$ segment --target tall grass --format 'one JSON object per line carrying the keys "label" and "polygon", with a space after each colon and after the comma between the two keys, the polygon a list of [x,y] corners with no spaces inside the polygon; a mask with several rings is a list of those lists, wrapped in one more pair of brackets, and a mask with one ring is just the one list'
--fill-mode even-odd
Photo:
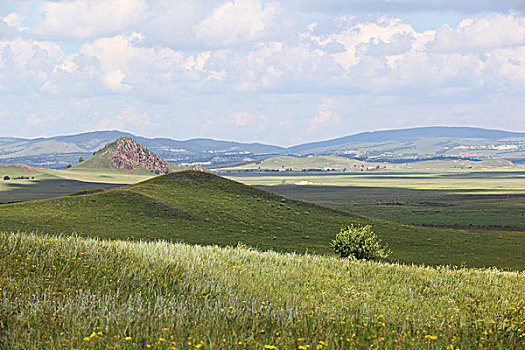
{"label": "tall grass", "polygon": [[517,348],[525,345],[524,319],[525,273],[443,267],[436,268],[368,262],[344,261],[333,257],[260,252],[244,247],[193,246],[163,242],[134,242],[10,233],[0,233],[0,348],[18,349],[39,348],[131,348],[191,349],[198,348],[229,349],[342,349],[367,347],[389,349],[416,348]]}

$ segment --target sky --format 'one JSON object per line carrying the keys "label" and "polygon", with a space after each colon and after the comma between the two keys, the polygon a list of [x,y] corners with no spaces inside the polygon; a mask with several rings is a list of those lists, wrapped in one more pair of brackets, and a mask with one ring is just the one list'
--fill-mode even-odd
{"label": "sky", "polygon": [[64,0],[60,1],[0,0],[0,136],[37,137],[116,129],[143,136],[182,139],[201,137],[248,142],[260,142],[285,146],[349,135],[366,131],[437,125],[482,127],[525,132],[525,1],[521,0],[112,0]]}

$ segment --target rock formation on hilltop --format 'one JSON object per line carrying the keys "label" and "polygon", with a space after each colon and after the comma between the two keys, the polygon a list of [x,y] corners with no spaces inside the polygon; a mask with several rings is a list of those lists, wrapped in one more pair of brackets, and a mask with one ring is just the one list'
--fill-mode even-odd
{"label": "rock formation on hilltop", "polygon": [[80,164],[78,167],[82,168],[102,168],[113,167],[125,170],[133,170],[137,168],[143,168],[159,174],[167,174],[172,172],[172,166],[163,159],[152,152],[147,148],[128,137],[123,137],[108,145],[99,151],[91,158]]}

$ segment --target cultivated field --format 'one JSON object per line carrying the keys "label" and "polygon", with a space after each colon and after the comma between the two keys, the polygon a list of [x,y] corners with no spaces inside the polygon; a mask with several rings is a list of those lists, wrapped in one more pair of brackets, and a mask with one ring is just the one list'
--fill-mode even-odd
{"label": "cultivated field", "polygon": [[203,247],[157,242],[104,241],[74,237],[0,233],[0,321],[2,325],[0,347],[12,349],[45,348],[75,348],[244,349],[283,349],[414,348],[440,349],[519,348],[524,345],[524,306],[525,277],[523,273],[441,267],[435,268],[342,260],[332,257],[257,252],[244,248]]}

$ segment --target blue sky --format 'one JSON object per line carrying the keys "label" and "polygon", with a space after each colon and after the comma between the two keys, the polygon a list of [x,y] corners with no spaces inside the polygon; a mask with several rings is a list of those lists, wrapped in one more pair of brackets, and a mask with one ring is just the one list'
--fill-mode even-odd
{"label": "blue sky", "polygon": [[118,0],[0,1],[0,136],[38,137],[106,129],[117,129],[145,136],[184,139],[198,137],[271,143],[285,146],[373,130],[433,125],[473,126],[525,132],[525,2],[518,0],[489,1],[357,0]]}

